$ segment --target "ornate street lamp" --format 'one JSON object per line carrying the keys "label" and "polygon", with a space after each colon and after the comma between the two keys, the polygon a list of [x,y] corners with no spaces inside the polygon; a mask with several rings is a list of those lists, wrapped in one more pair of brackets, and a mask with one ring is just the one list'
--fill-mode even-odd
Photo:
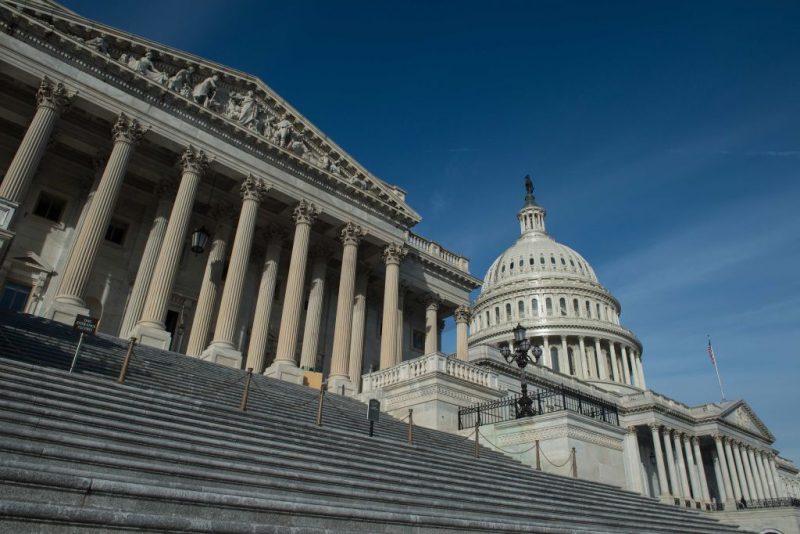
{"label": "ornate street lamp", "polygon": [[191,251],[196,254],[202,254],[209,239],[210,235],[203,225],[193,231],[191,235]]}
{"label": "ornate street lamp", "polygon": [[514,341],[514,351],[506,344],[501,349],[501,354],[508,363],[516,363],[520,370],[521,396],[517,401],[516,416],[518,418],[533,416],[534,414],[532,407],[533,401],[528,395],[525,371],[525,367],[529,364],[536,365],[542,354],[542,349],[535,345],[531,351],[531,342],[526,338],[526,329],[519,324],[513,329]]}

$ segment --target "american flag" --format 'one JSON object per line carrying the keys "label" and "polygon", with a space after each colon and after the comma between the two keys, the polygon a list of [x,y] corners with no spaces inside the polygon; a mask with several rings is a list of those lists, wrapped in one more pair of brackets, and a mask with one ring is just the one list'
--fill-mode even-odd
{"label": "american flag", "polygon": [[714,350],[711,343],[710,338],[708,340],[708,354],[711,360],[712,364],[716,365],[716,360]]}

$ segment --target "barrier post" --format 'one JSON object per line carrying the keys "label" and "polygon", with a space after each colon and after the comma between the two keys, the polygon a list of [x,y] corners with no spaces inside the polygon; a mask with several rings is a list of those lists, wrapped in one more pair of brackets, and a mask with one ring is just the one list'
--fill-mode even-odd
{"label": "barrier post", "polygon": [[246,378],[244,388],[240,405],[240,411],[247,411],[247,405],[249,394],[249,390],[250,384],[252,377],[253,368],[247,368],[246,374]]}
{"label": "barrier post", "polygon": [[323,409],[325,390],[326,390],[326,386],[325,382],[321,382],[320,386],[318,404],[317,416],[316,425],[318,426],[322,426]]}
{"label": "barrier post", "polygon": [[573,478],[577,478],[577,466],[576,451],[575,447],[572,447],[572,474]]}
{"label": "barrier post", "polygon": [[136,337],[132,337],[129,339],[129,343],[118,378],[118,383],[123,384],[126,378],[127,373],[129,365],[137,339]]}
{"label": "barrier post", "polygon": [[413,409],[409,409],[408,420],[408,444],[409,446],[413,446]]}
{"label": "barrier post", "polygon": [[474,452],[475,458],[479,458],[480,456],[479,445],[479,426],[480,428],[479,422],[476,422],[475,429],[475,437]]}
{"label": "barrier post", "polygon": [[536,454],[536,470],[541,470],[540,451],[539,440],[535,440]]}

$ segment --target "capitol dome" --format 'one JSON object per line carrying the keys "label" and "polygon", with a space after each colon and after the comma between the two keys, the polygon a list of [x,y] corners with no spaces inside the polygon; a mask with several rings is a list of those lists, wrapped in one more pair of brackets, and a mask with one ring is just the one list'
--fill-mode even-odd
{"label": "capitol dome", "polygon": [[524,204],[517,216],[520,224],[520,237],[493,262],[486,274],[480,295],[474,305],[471,323],[470,345],[486,344],[499,345],[510,342],[513,337],[512,330],[518,323],[524,327],[533,344],[542,347],[544,353],[540,364],[559,372],[615,390],[644,387],[644,377],[641,365],[641,344],[634,334],[620,324],[621,305],[600,283],[590,264],[577,252],[553,239],[547,232],[545,226],[546,210],[535,202],[532,182],[526,177],[527,192]]}

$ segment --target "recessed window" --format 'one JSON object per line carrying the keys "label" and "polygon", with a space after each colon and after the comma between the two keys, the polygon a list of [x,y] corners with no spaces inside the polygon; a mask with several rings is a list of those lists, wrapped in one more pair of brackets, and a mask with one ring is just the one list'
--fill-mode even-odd
{"label": "recessed window", "polygon": [[562,256],[561,260],[561,264],[564,266],[566,266],[566,263],[564,258]]}
{"label": "recessed window", "polygon": [[570,259],[570,264],[574,269],[575,265],[574,260]]}
{"label": "recessed window", "polygon": [[412,331],[412,349],[419,351],[424,351],[425,341],[425,333],[422,331],[416,329]]}
{"label": "recessed window", "polygon": [[511,262],[509,267],[510,267],[511,270],[515,269],[514,268],[514,262]]}
{"label": "recessed window", "polygon": [[30,294],[31,288],[23,285],[8,282],[0,293],[0,310],[5,310],[23,312],[26,305]]}
{"label": "recessed window", "polygon": [[520,300],[518,303],[518,317],[521,319],[525,317],[525,313],[524,302]]}
{"label": "recessed window", "polygon": [[573,309],[575,316],[579,316],[580,315],[579,308],[579,304],[578,299],[573,299]]}
{"label": "recessed window", "polygon": [[589,318],[591,318],[591,309],[590,302],[588,301],[585,302],[586,308],[586,316]]}
{"label": "recessed window", "polygon": [[501,272],[505,272],[505,265],[502,265],[501,270]]}
{"label": "recessed window", "polygon": [[553,314],[553,307],[551,298],[547,297],[549,298],[546,298],[546,312],[549,317]]}
{"label": "recessed window", "polygon": [[105,240],[122,246],[124,243],[128,228],[128,224],[117,219],[112,219],[107,228],[105,236]]}
{"label": "recessed window", "polygon": [[60,197],[56,196],[42,190],[39,195],[33,214],[51,221],[56,222],[61,221],[64,210],[66,206],[66,200]]}
{"label": "recessed window", "polygon": [[505,311],[506,313],[506,320],[509,321],[512,319],[512,307],[510,303],[508,303],[507,302]]}
{"label": "recessed window", "polygon": [[530,257],[529,259],[529,263],[532,267],[535,263],[535,262],[533,257]]}
{"label": "recessed window", "polygon": [[495,309],[495,324],[499,324],[500,322],[500,309],[501,308],[497,307]]}
{"label": "recessed window", "polygon": [[596,317],[598,320],[601,319],[601,307],[599,303],[597,303],[596,306]]}
{"label": "recessed window", "polygon": [[559,303],[560,312],[562,316],[566,316],[567,314],[567,307],[565,298],[560,298]]}
{"label": "recessed window", "polygon": [[531,303],[532,311],[532,315],[534,316],[539,316],[538,299],[534,298],[533,298]]}
{"label": "recessed window", "polygon": [[540,256],[540,264],[544,265],[545,264],[545,260],[544,256]]}
{"label": "recessed window", "polygon": [[551,256],[551,264],[554,265],[556,264],[556,261],[554,256]]}

